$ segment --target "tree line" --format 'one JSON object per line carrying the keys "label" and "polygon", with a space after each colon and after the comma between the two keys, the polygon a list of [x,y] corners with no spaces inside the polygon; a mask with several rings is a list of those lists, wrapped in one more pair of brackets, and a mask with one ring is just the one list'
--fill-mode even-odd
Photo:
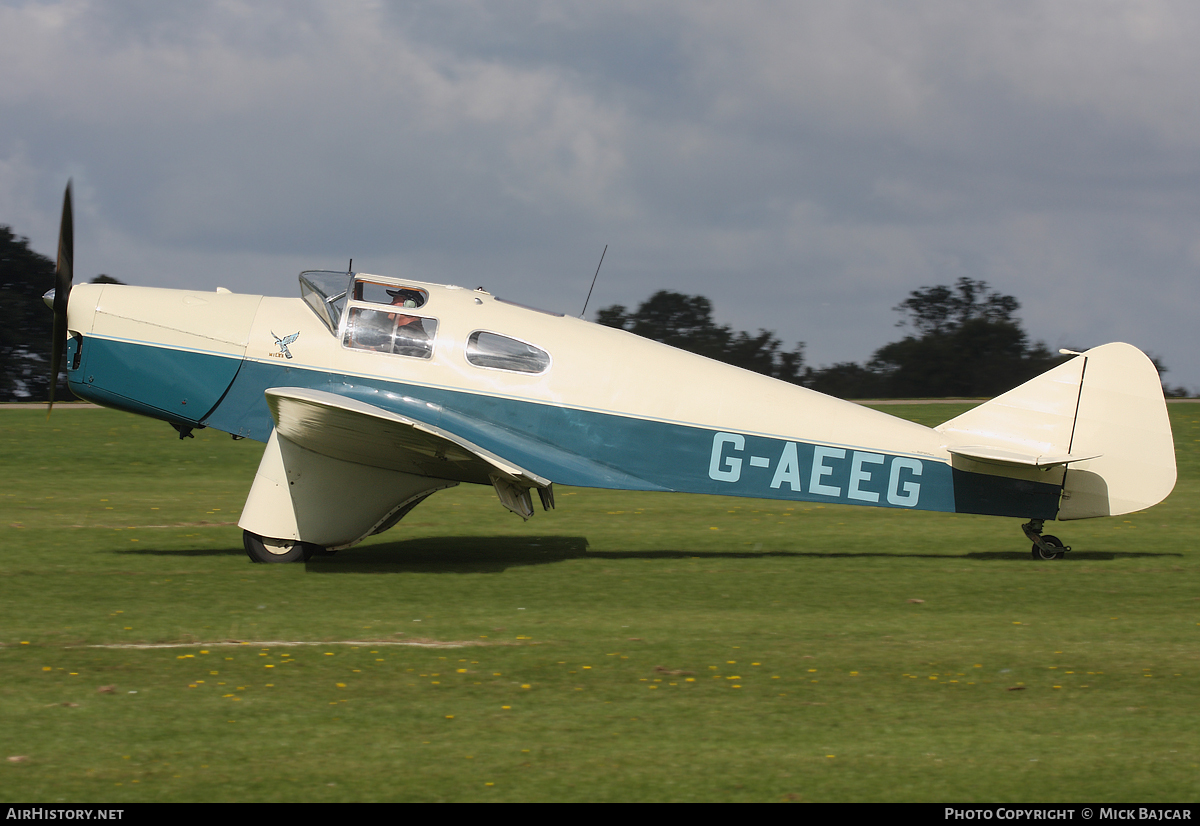
{"label": "tree line", "polygon": [[[48,400],[49,376],[53,329],[53,314],[43,301],[43,295],[54,286],[55,262],[31,249],[28,238],[16,235],[9,226],[0,225],[0,402],[34,402]],[[57,400],[69,400],[75,397],[68,391],[65,374],[59,377],[55,396]],[[116,279],[102,273],[91,280],[95,283],[122,283]]]}
{"label": "tree line", "polygon": [[[0,401],[41,401],[48,398],[49,368],[53,315],[42,300],[42,295],[54,286],[55,263],[30,249],[27,238],[16,236],[8,226],[0,225]],[[70,398],[65,394],[56,398]]]}
{"label": "tree line", "polygon": [[[897,326],[909,330],[903,338],[880,347],[865,363],[844,362],[818,368],[804,365],[804,343],[788,350],[774,332],[760,329],[755,335],[714,322],[711,302],[706,298],[659,290],[632,312],[620,304],[599,310],[596,322],[841,398],[903,398],[990,397],[1003,393],[1064,361],[1068,356],[1051,352],[1043,342],[1030,340],[1016,315],[1020,305],[1016,298],[991,290],[987,282],[963,277],[952,286],[940,285],[914,290],[893,309],[902,316]],[[1185,387],[1164,387],[1168,396],[1187,396]],[[1166,368],[1154,358],[1161,374]]]}

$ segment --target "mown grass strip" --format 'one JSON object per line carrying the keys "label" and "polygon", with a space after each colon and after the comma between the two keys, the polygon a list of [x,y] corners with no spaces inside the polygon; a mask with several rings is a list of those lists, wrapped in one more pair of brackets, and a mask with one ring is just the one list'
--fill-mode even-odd
{"label": "mown grass strip", "polygon": [[[98,409],[46,420],[39,411],[0,411],[0,463],[11,483],[0,492],[0,643],[0,757],[0,799],[57,801],[216,800],[731,800],[1180,801],[1200,794],[1195,697],[1200,686],[1200,596],[1196,547],[1200,409],[1171,405],[1181,479],[1167,502],[1142,514],[1055,526],[1076,551],[1060,562],[1034,562],[1015,520],[691,496],[563,489],[556,509],[524,524],[498,506],[489,490],[461,487],[431,497],[396,529],[357,548],[299,566],[251,566],[235,524],[261,449],[205,430],[185,443],[162,424]],[[914,405],[886,409],[936,424],[965,406]],[[423,640],[479,641],[478,648],[447,650],[410,645]],[[186,648],[87,648],[167,644]]]}

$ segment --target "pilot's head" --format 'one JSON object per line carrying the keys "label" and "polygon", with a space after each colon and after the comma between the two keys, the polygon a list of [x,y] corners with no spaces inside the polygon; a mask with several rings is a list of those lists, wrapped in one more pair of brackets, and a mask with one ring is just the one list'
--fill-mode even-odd
{"label": "pilot's head", "polygon": [[422,302],[422,297],[417,291],[408,289],[401,288],[396,290],[386,290],[387,294],[392,297],[392,306],[402,306],[408,308],[415,308],[420,306]]}

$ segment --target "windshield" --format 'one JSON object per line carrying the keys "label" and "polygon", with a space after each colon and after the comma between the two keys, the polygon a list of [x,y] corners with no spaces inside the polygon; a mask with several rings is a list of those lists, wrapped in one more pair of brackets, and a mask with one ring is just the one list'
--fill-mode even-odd
{"label": "windshield", "polygon": [[323,271],[305,271],[300,274],[301,295],[303,299],[335,336],[336,335],[344,305],[351,273]]}

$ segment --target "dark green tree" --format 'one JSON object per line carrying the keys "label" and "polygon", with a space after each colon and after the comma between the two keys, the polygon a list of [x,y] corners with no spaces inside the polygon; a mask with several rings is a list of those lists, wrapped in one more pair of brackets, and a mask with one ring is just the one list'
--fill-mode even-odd
{"label": "dark green tree", "polygon": [[[15,235],[10,227],[0,224],[0,402],[43,401],[48,399],[49,374],[53,327],[53,315],[41,297],[54,286],[55,262],[29,248],[28,238]],[[74,398],[67,388],[65,375],[60,375],[55,399],[66,400]],[[120,284],[119,280],[104,274],[92,278],[93,283]]]}
{"label": "dark green tree", "polygon": [[943,285],[923,288],[910,293],[909,297],[892,309],[907,316],[896,324],[901,327],[911,324],[922,336],[951,332],[972,321],[1016,323],[1013,316],[1020,306],[1014,297],[988,291],[987,282],[961,277],[953,288]]}
{"label": "dark green tree", "polygon": [[660,290],[632,312],[622,305],[615,305],[599,310],[596,321],[603,325],[617,328],[719,361],[794,383],[800,382],[803,365],[803,344],[798,344],[792,351],[784,350],[782,341],[772,332],[760,329],[755,335],[743,331],[733,332],[729,326],[716,324],[712,318],[712,304],[707,298]]}
{"label": "dark green tree", "polygon": [[[0,401],[41,401],[48,398],[49,364],[53,317],[41,296],[54,285],[55,262],[29,249],[28,238],[16,236],[8,226],[0,225]],[[59,398],[70,398],[65,389],[65,380],[61,380]]]}
{"label": "dark green tree", "polygon": [[887,396],[886,379],[876,371],[854,362],[843,362],[815,370],[809,367],[803,384],[809,388],[825,394],[845,399],[869,399]]}
{"label": "dark green tree", "polygon": [[941,285],[915,290],[894,309],[903,315],[897,326],[910,328],[915,332],[876,351],[866,365],[846,363],[809,372],[804,383],[813,389],[846,398],[896,397],[986,397],[1005,392],[1061,362],[1064,358],[1050,352],[1042,342],[1031,342],[1015,315],[1021,304],[1013,297],[990,290],[987,282],[961,278],[952,286]]}
{"label": "dark green tree", "polygon": [[905,316],[897,326],[911,326],[919,333],[884,346],[876,352],[866,367],[881,377],[883,396],[898,397],[996,396],[1028,380],[1064,360],[1040,342],[1031,342],[1014,315],[1021,305],[1014,297],[989,291],[988,283],[960,277],[953,288],[942,285],[915,290],[894,309]]}

